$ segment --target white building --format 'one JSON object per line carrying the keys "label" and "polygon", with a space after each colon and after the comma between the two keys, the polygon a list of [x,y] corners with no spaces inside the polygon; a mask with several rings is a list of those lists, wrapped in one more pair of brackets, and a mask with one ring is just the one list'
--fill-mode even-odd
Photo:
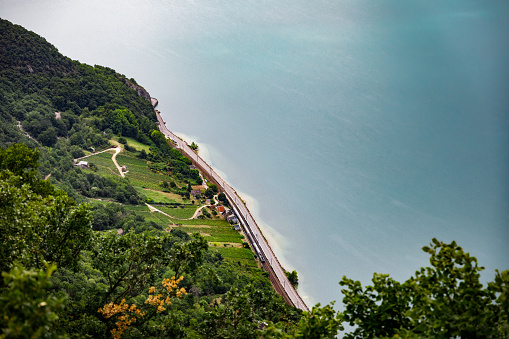
{"label": "white building", "polygon": [[87,168],[89,166],[88,162],[84,161],[80,161],[75,165],[81,168]]}

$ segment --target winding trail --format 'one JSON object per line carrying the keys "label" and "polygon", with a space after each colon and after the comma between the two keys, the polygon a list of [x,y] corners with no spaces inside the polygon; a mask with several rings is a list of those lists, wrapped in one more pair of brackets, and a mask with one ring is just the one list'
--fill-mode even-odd
{"label": "winding trail", "polygon": [[174,217],[166,213],[147,203],[144,204],[149,208],[149,210],[152,212],[157,212],[161,213],[166,216],[170,218],[174,218]]}
{"label": "winding trail", "polygon": [[166,213],[147,203],[144,203],[147,205],[151,212],[159,212],[166,216],[170,218],[173,218],[179,220],[189,220],[196,219],[200,213],[202,209],[208,207],[212,205],[203,205],[196,209],[192,217],[188,218],[178,218],[174,216],[172,216]]}
{"label": "winding trail", "polygon": [[86,155],[85,156],[74,159],[75,161],[78,160],[79,160],[92,156],[109,151],[115,150],[115,148],[114,147],[110,147],[110,148],[97,152]]}
{"label": "winding trail", "polygon": [[197,218],[197,217],[200,213],[202,209],[207,207],[211,205],[204,205],[200,207],[196,209],[196,210],[191,218],[183,219],[181,220],[189,220]]}
{"label": "winding trail", "polygon": [[121,147],[118,147],[114,150],[116,150],[115,154],[112,155],[112,160],[115,165],[121,176],[121,177],[125,177],[125,173],[123,172],[121,167],[119,165],[116,159],[116,156],[122,151]]}
{"label": "winding trail", "polygon": [[150,212],[158,212],[163,214],[163,215],[167,216],[172,225],[170,228],[170,229],[175,226],[175,222],[174,224],[173,219],[174,217],[160,210],[153,206],[148,204],[149,203],[145,203],[145,205],[149,208]]}
{"label": "winding trail", "polygon": [[33,140],[38,144],[40,144],[39,142],[28,133],[25,131],[24,130],[21,124],[21,121],[17,121],[18,123],[17,125],[18,127],[24,135]]}

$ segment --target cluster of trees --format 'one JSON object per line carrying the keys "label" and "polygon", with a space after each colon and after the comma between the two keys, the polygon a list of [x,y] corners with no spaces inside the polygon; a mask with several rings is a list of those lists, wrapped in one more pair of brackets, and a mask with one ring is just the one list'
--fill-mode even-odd
{"label": "cluster of trees", "polygon": [[285,273],[290,283],[295,287],[297,287],[298,283],[298,275],[296,270],[291,271],[293,272],[289,272],[285,271]]}
{"label": "cluster of trees", "polygon": [[190,169],[189,165],[192,165],[192,161],[183,155],[175,148],[171,147],[163,133],[158,130],[152,130],[150,133],[150,138],[157,147],[151,148],[151,152],[147,154],[146,160],[150,161],[149,168],[153,171],[166,174],[173,177],[176,180],[199,185],[201,182],[201,178],[197,169]]}
{"label": "cluster of trees", "polygon": [[80,251],[90,244],[92,236],[92,231],[88,226],[92,216],[84,204],[77,205],[73,199],[69,198],[65,192],[57,190],[45,180],[40,179],[37,170],[39,153],[22,144],[16,144],[7,149],[0,149],[0,191],[2,232],[1,233],[1,251],[0,268],[5,271],[12,267],[15,262],[25,265],[40,267],[46,262],[50,262],[75,268]]}
{"label": "cluster of trees", "polygon": [[75,169],[76,177],[72,177],[67,180],[74,189],[78,191],[83,196],[91,198],[110,198],[120,203],[137,205],[142,203],[142,199],[134,187],[127,182],[119,178],[111,177],[104,177],[91,173],[84,174],[80,169]]}
{"label": "cluster of trees", "polygon": [[386,274],[373,274],[373,285],[363,288],[360,282],[344,277],[340,283],[343,287],[345,309],[342,314],[343,321],[356,326],[354,331],[345,335],[345,338],[385,338],[389,337],[402,338],[509,338],[509,271],[496,272],[495,280],[488,283],[486,287],[480,282],[480,273],[484,268],[478,265],[476,258],[471,256],[453,241],[450,245],[434,239],[430,245],[423,247],[423,251],[430,255],[430,266],[418,270],[413,277],[402,283],[396,281]]}
{"label": "cluster of trees", "polygon": [[[217,186],[218,185],[213,184],[209,184],[207,189],[204,191],[203,195],[207,198],[211,199],[214,195],[218,194],[219,190]],[[224,194],[223,195],[224,197]]]}
{"label": "cluster of trees", "polygon": [[[33,94],[49,98],[53,107],[62,112],[71,111],[80,115],[82,109],[87,108],[94,110],[108,103],[113,103],[127,108],[141,116],[146,116],[155,122],[155,114],[149,101],[139,96],[137,91],[127,84],[135,85],[128,79],[109,68],[100,66],[91,66],[74,61],[60,54],[57,49],[35,33],[29,32],[21,26],[15,25],[6,20],[0,20],[0,29],[2,33],[0,40],[0,61],[2,76],[2,89],[9,93],[9,88],[21,88],[25,94]],[[139,97],[138,101],[132,97]]]}
{"label": "cluster of trees", "polygon": [[152,145],[154,141],[148,137],[153,131],[157,130],[157,126],[152,119],[155,118],[133,113],[130,109],[115,103],[108,103],[91,112],[92,120],[98,129],[106,133],[111,133],[121,136],[134,138],[143,143],[148,145]]}
{"label": "cluster of trees", "polygon": [[133,231],[136,233],[140,233],[144,232],[153,233],[150,231],[154,229],[159,230],[163,230],[163,225],[160,224],[153,221],[146,221],[143,216],[131,211],[129,211],[122,205],[115,203],[109,203],[105,205],[100,204],[96,205],[92,208],[93,216],[92,226],[94,231],[103,231],[113,229],[121,229],[125,232]]}

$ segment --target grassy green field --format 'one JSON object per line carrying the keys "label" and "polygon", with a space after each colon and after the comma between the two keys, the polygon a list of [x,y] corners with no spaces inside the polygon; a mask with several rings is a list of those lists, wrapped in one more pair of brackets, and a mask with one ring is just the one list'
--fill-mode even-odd
{"label": "grassy green field", "polygon": [[125,174],[130,180],[131,183],[135,186],[154,189],[155,190],[161,190],[160,183],[164,181],[170,180],[168,176],[150,171],[145,160],[136,158],[135,157],[119,154],[116,159],[120,166],[126,165],[129,172]]}
{"label": "grassy green field", "polygon": [[118,202],[108,200],[100,199],[102,200],[90,198],[88,199],[88,203],[89,203],[94,206],[97,205],[106,205],[112,203],[116,203]]}
{"label": "grassy green field", "polygon": [[191,220],[173,220],[177,223],[182,223],[182,225],[174,227],[187,233],[199,232],[209,243],[209,247],[211,251],[216,251],[222,254],[225,259],[229,261],[239,263],[246,266],[257,267],[257,265],[252,252],[250,249],[233,247],[229,244],[241,244],[247,240],[238,232],[225,220],[197,219]]}
{"label": "grassy green field", "polygon": [[126,210],[136,213],[136,214],[144,217],[146,222],[147,221],[152,221],[158,224],[159,224],[165,228],[169,225],[172,224],[172,219],[160,213],[156,212],[151,212],[149,208],[145,205],[137,206],[129,205],[125,205]]}
{"label": "grassy green field", "polygon": [[[136,148],[137,151],[141,151],[143,148],[148,154],[149,150],[149,146],[141,143],[134,139],[129,137],[124,137],[127,141],[127,145]],[[116,138],[114,139],[118,141],[118,137],[114,137]]]}
{"label": "grassy green field", "polygon": [[137,212],[135,213],[142,212],[150,212],[150,210],[146,205],[142,205],[136,206],[138,205],[125,205],[126,209],[130,211]]}
{"label": "grassy green field", "polygon": [[[158,191],[152,189],[137,187],[138,192],[145,197],[151,199],[151,204],[162,204],[181,203],[179,204],[189,203],[189,201],[184,201],[182,197],[177,194]],[[183,216],[183,217],[175,215],[180,218],[186,218],[191,217],[195,210],[196,206],[189,207],[194,211],[187,217]],[[165,210],[166,213],[173,215],[173,214]]]}
{"label": "grassy green field", "polygon": [[193,219],[189,220],[177,220],[174,222],[187,225],[201,225],[220,226],[230,226],[230,225],[226,220],[222,219]]}
{"label": "grassy green field", "polygon": [[230,227],[206,226],[198,226],[200,227],[184,225],[175,227],[187,233],[191,233],[195,232],[206,233],[205,239],[209,242],[232,243],[236,243],[241,244],[243,241],[243,237],[237,232]]}
{"label": "grassy green field", "polygon": [[[98,154],[82,159],[97,166],[97,170],[96,174],[100,175],[111,176],[120,176],[120,175],[115,165],[112,160],[112,155],[115,151],[110,151]],[[92,171],[90,168],[85,171]]]}
{"label": "grassy green field", "polygon": [[162,222],[164,227],[168,226],[172,224],[172,220],[166,216],[160,213],[154,212],[147,212],[149,213],[145,216],[145,220],[148,221],[153,221],[159,224]]}
{"label": "grassy green field", "polygon": [[216,246],[212,247],[211,246],[211,250],[214,250],[220,253],[225,257],[228,257],[234,259],[252,259],[254,255],[253,254],[251,250],[246,248],[240,248],[224,247],[220,246],[214,247]]}
{"label": "grassy green field", "polygon": [[[177,219],[184,219],[191,218],[196,210],[198,206],[191,205],[191,206],[186,205],[186,206],[181,207],[159,206],[156,205],[155,207],[168,214],[176,218]],[[188,221],[180,221],[184,223]]]}

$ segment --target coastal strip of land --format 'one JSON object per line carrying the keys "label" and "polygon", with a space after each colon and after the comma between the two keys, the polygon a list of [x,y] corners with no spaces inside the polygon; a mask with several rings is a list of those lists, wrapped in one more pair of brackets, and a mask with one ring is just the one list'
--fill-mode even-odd
{"label": "coastal strip of land", "polygon": [[[176,145],[176,147],[192,160],[194,165],[200,169],[203,173],[215,182],[223,190],[241,223],[253,249],[256,249],[262,253],[256,253],[262,263],[263,267],[269,274],[270,280],[276,292],[283,296],[286,302],[304,311],[310,311],[298,293],[289,281],[280,263],[265,239],[246,205],[245,204],[234,189],[228,184],[195,152],[190,148],[186,142],[182,140],[167,128],[161,116],[159,111],[156,110],[157,117],[159,124],[159,130]],[[156,98],[152,100],[154,107],[158,104]]]}

